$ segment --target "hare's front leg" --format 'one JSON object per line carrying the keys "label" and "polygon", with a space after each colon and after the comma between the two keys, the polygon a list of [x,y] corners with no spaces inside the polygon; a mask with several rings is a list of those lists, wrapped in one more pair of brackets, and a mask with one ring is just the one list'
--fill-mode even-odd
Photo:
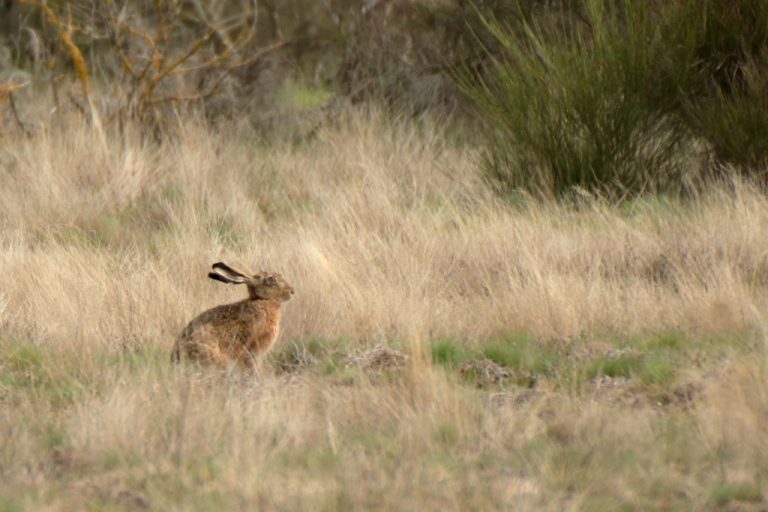
{"label": "hare's front leg", "polygon": [[238,360],[241,365],[252,374],[260,374],[263,367],[263,358],[258,355],[246,347],[245,346],[239,355]]}

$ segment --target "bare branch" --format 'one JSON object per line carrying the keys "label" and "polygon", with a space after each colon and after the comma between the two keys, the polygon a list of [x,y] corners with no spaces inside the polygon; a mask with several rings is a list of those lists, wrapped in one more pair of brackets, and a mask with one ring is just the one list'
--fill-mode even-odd
{"label": "bare branch", "polygon": [[31,138],[33,134],[25,125],[21,120],[17,110],[13,96],[13,93],[9,93],[8,97],[10,106],[16,122],[20,130],[24,133],[27,138]]}

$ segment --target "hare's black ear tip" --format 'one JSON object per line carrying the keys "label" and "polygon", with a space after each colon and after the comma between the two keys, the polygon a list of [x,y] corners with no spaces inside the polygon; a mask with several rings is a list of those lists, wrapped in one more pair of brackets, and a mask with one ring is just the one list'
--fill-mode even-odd
{"label": "hare's black ear tip", "polygon": [[221,267],[226,267],[226,264],[222,263],[224,262],[218,261],[220,262],[216,262],[212,265],[212,269],[223,268]]}
{"label": "hare's black ear tip", "polygon": [[212,272],[208,274],[208,277],[214,280],[215,280],[226,283],[230,283],[230,281],[224,277],[219,274]]}

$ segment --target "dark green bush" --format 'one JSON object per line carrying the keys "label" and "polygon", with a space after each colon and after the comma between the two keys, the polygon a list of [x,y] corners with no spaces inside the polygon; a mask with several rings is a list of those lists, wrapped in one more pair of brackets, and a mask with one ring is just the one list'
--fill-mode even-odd
{"label": "dark green bush", "polygon": [[487,169],[489,178],[502,191],[523,187],[547,195],[561,195],[576,187],[608,193],[635,193],[648,189],[669,188],[680,184],[679,148],[685,140],[686,130],[671,113],[679,99],[679,93],[691,79],[697,39],[694,23],[679,25],[686,6],[675,4],[656,8],[645,0],[626,0],[619,2],[585,0],[577,15],[572,13],[553,17],[540,15],[523,25],[523,31],[508,28],[498,20],[487,20],[487,25],[502,48],[500,54],[491,57],[482,80],[460,72],[460,83],[490,127],[491,141]]}
{"label": "dark green bush", "polygon": [[485,45],[485,64],[480,74],[466,66],[457,72],[459,84],[488,127],[488,150],[485,156],[485,173],[490,182],[503,194],[522,188],[545,196],[560,196],[578,188],[617,198],[649,191],[677,191],[686,187],[708,163],[729,163],[755,175],[765,164],[768,157],[768,37],[768,0],[734,2],[678,0],[667,2],[650,2],[646,0],[580,0],[522,13],[505,20],[490,16],[483,20],[496,45]]}
{"label": "dark green bush", "polygon": [[720,168],[720,164],[727,163],[735,166],[744,173],[763,179],[764,170],[768,159],[768,68],[757,65],[745,65],[740,72],[744,76],[735,83],[731,83],[726,87],[712,84],[712,91],[709,95],[689,104],[686,113],[688,122],[692,130],[708,143],[712,151],[714,163]]}

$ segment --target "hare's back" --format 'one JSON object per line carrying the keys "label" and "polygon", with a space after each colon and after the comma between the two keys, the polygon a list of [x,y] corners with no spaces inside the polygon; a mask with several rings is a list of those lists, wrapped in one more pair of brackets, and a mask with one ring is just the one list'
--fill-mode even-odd
{"label": "hare's back", "polygon": [[183,330],[179,336],[183,338],[189,337],[202,330],[210,332],[223,331],[252,330],[264,321],[264,313],[260,309],[252,306],[251,301],[242,301],[236,303],[217,306],[205,311],[193,319]]}

